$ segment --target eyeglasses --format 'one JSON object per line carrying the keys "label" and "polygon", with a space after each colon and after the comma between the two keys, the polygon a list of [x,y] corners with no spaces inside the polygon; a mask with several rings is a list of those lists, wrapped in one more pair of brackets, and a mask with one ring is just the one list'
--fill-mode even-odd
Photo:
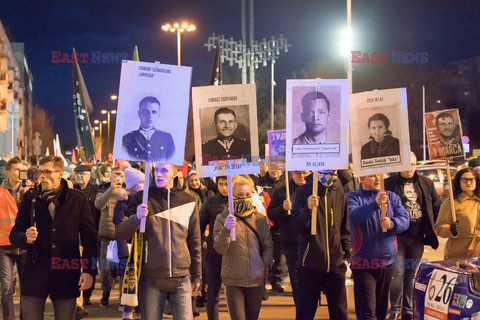
{"label": "eyeglasses", "polygon": [[42,174],[46,176],[47,177],[52,175],[52,173],[57,172],[62,172],[58,170],[50,171],[52,170],[39,170],[40,174]]}
{"label": "eyeglasses", "polygon": [[475,183],[475,178],[463,178],[463,176],[460,180],[461,182],[465,184],[470,183],[472,184]]}

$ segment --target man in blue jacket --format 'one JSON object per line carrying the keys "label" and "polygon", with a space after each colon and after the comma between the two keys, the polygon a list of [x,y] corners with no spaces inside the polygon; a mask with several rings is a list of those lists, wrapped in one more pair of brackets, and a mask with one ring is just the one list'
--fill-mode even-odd
{"label": "man in blue jacket", "polygon": [[[341,320],[348,320],[345,281],[345,274],[350,254],[350,234],[348,230],[348,221],[346,211],[345,195],[342,186],[335,172],[319,172],[318,196],[312,195],[313,179],[312,175],[305,178],[306,183],[297,189],[293,205],[292,217],[297,229],[298,249],[298,274],[296,300],[296,319],[301,320],[314,319],[321,291],[325,293],[328,304],[330,319]],[[317,206],[317,235],[311,235],[311,217],[312,209]]]}
{"label": "man in blue jacket", "polygon": [[[371,319],[384,320],[387,314],[388,306],[388,295],[393,273],[392,263],[393,265],[397,252],[396,235],[408,229],[409,219],[400,199],[397,195],[390,191],[380,192],[380,175],[368,175],[360,178],[361,185],[359,190],[348,194],[347,201],[348,215],[351,223],[350,228],[352,239],[352,252],[351,267],[354,284],[355,307],[357,319]],[[387,206],[386,217],[382,219],[381,210],[382,204]],[[381,228],[386,229],[384,233]]]}

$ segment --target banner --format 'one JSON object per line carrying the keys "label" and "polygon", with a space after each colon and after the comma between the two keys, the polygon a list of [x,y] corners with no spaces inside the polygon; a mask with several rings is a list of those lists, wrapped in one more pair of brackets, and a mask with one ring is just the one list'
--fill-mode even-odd
{"label": "banner", "polygon": [[410,155],[410,144],[408,118],[407,96],[405,87],[396,89],[378,90],[354,94],[352,95],[350,112],[352,148],[354,175],[358,177],[367,175],[393,172],[406,171],[411,168]]}
{"label": "banner", "polygon": [[257,114],[255,83],[254,84],[231,85],[196,87],[192,88],[194,131],[195,135],[195,145],[196,167],[199,177],[204,177],[245,174],[254,174],[259,173],[259,160]]}
{"label": "banner", "polygon": [[349,83],[347,79],[336,80],[320,79],[313,79],[309,80],[287,80],[286,107],[286,167],[288,171],[301,170],[347,169],[349,144],[348,139],[349,109]]}
{"label": "banner", "polygon": [[177,165],[183,165],[190,89],[192,68],[188,67],[145,62],[124,60],[122,64],[116,126],[113,153],[113,158],[118,159],[137,161],[147,161]]}
{"label": "banner", "polygon": [[458,109],[449,109],[425,113],[425,120],[428,144],[428,147],[430,160],[450,158],[459,156],[463,157],[464,153],[462,139],[462,128]]}

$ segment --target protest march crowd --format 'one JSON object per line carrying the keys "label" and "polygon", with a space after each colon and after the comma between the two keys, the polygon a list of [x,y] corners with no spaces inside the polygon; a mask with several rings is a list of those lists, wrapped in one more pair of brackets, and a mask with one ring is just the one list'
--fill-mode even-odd
{"label": "protest march crowd", "polygon": [[[385,192],[380,192],[380,174],[354,177],[352,170],[319,171],[317,195],[313,194],[314,174],[309,171],[284,172],[270,169],[265,163],[260,166],[260,174],[238,175],[232,177],[234,215],[229,214],[227,176],[199,179],[193,163],[179,167],[167,164],[153,164],[148,185],[144,185],[145,162],[127,161],[89,165],[81,162],[67,165],[61,157],[45,156],[34,166],[16,157],[0,161],[0,229],[0,277],[3,319],[15,319],[13,296],[20,293],[21,319],[42,319],[47,296],[52,300],[56,319],[79,319],[86,316],[96,281],[101,283],[102,297],[99,305],[104,308],[119,303],[123,319],[161,319],[164,313],[173,314],[173,319],[192,319],[198,315],[198,307],[206,306],[208,319],[219,319],[219,295],[223,282],[230,319],[258,319],[263,299],[268,299],[267,282],[271,284],[271,292],[283,292],[282,280],[287,269],[292,287],[297,319],[314,319],[321,292],[325,293],[331,320],[348,319],[345,283],[347,267],[351,267],[354,286],[354,302],[357,319],[413,319],[412,300],[415,274],[426,244],[436,250],[439,244],[438,237],[448,238],[444,255],[446,259],[467,259],[479,255],[478,238],[470,231],[477,226],[480,198],[479,159],[472,159],[469,167],[458,171],[452,181],[456,215],[453,220],[448,197],[442,204],[430,179],[416,172],[416,156],[411,153],[411,169],[385,177]],[[119,284],[120,301],[111,301],[110,294],[116,280]],[[313,208],[318,212],[316,235],[310,234]],[[143,189],[149,188],[148,202],[142,205]],[[20,282],[20,292],[15,294],[16,272]],[[145,233],[138,233],[142,221],[146,218]],[[382,218],[381,209],[386,203],[386,216]]]}

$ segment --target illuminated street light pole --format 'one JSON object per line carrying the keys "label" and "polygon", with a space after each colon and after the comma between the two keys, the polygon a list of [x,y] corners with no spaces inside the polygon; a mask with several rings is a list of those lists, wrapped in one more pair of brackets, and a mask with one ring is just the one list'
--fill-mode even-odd
{"label": "illuminated street light pole", "polygon": [[192,24],[189,24],[184,22],[181,26],[179,23],[174,23],[173,25],[167,24],[162,26],[163,31],[177,32],[177,62],[180,67],[181,63],[181,33],[186,31],[188,32],[193,31],[197,28]]}
{"label": "illuminated street light pole", "polygon": [[105,110],[102,110],[101,113],[103,114],[107,114],[107,140],[107,157],[110,152],[110,114],[116,114],[116,110],[109,111]]}

